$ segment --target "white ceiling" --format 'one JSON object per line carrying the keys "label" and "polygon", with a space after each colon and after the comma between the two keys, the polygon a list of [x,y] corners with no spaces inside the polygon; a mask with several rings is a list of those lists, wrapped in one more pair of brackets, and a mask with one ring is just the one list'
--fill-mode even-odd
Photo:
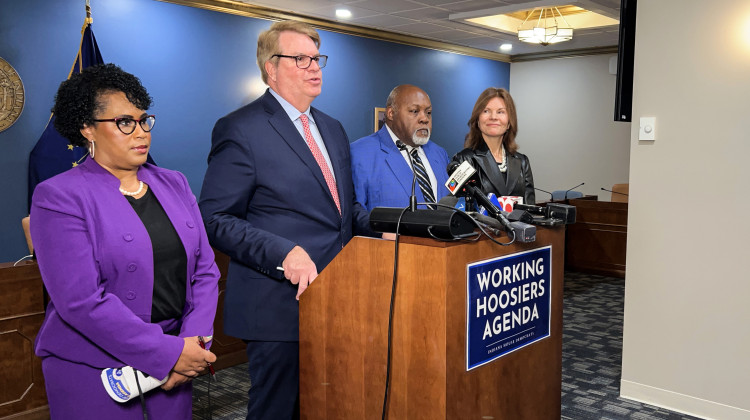
{"label": "white ceiling", "polygon": [[[352,0],[348,1],[324,0],[238,0],[244,3],[349,24],[444,42],[456,45],[480,49],[498,53],[500,44],[510,43],[514,46],[510,52],[502,52],[509,55],[546,53],[550,52],[616,46],[618,42],[618,26],[584,30],[574,30],[574,40],[546,46],[535,45],[520,42],[515,35],[507,34],[477,27],[466,23],[449,20],[449,15],[491,8],[502,8],[504,13],[511,9],[520,10],[542,5],[556,5],[573,4],[614,18],[619,20],[620,0],[540,0]],[[340,19],[335,16],[336,9],[344,7],[350,10],[353,16],[348,19]]]}

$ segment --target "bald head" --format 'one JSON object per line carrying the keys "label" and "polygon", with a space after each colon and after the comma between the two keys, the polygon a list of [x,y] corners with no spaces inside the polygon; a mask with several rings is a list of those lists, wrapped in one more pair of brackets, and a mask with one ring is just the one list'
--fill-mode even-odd
{"label": "bald head", "polygon": [[399,85],[392,90],[386,101],[386,124],[401,141],[413,147],[424,145],[429,141],[432,125],[432,109],[429,96],[421,89],[412,85]]}

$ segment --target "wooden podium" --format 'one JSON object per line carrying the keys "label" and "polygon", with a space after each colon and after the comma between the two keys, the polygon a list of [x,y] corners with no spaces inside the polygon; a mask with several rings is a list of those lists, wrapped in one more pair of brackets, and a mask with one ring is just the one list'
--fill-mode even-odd
{"label": "wooden podium", "polygon": [[[402,237],[400,243],[397,287],[395,303],[388,419],[559,419],[561,412],[561,375],[563,270],[565,227],[547,229],[538,226],[536,242],[503,247],[485,239],[475,242],[440,242],[422,238]],[[388,321],[394,259],[394,241],[355,237],[325,269],[300,298],[300,398],[302,419],[377,419],[381,417],[386,375]],[[548,245],[552,246],[550,336],[469,371],[466,370],[466,264]]]}

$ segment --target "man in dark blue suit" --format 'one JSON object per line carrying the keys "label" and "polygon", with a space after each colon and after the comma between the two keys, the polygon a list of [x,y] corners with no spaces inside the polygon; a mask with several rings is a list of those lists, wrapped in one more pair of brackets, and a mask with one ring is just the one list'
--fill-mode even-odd
{"label": "man in dark blue suit", "polygon": [[257,59],[263,79],[271,88],[260,98],[220,119],[213,130],[211,149],[201,195],[200,206],[211,244],[231,257],[224,303],[224,327],[227,334],[241,338],[247,343],[251,388],[249,392],[248,419],[290,419],[299,417],[299,368],[298,299],[307,287],[355,234],[369,234],[367,212],[355,201],[351,175],[348,138],[340,122],[309,105],[321,93],[322,71],[328,57],[319,54],[320,38],[314,28],[299,22],[276,22],[258,37]]}
{"label": "man in dark blue suit", "polygon": [[[441,147],[429,141],[432,128],[432,110],[430,98],[422,89],[412,85],[401,85],[394,88],[389,95],[386,104],[385,124],[378,132],[358,140],[351,145],[352,172],[357,201],[370,210],[377,206],[396,207],[407,207],[409,203],[414,175],[418,175],[415,193],[418,202],[434,202],[449,193],[445,185],[448,176],[446,170],[449,160],[446,151]],[[413,172],[410,162],[414,162]],[[411,160],[407,153],[412,155]]]}

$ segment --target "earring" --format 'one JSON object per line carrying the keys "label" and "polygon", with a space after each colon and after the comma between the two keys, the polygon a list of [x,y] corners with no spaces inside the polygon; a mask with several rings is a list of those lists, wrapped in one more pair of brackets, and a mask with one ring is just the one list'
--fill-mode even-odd
{"label": "earring", "polygon": [[93,159],[95,156],[95,143],[94,141],[90,141],[89,150],[90,157]]}

